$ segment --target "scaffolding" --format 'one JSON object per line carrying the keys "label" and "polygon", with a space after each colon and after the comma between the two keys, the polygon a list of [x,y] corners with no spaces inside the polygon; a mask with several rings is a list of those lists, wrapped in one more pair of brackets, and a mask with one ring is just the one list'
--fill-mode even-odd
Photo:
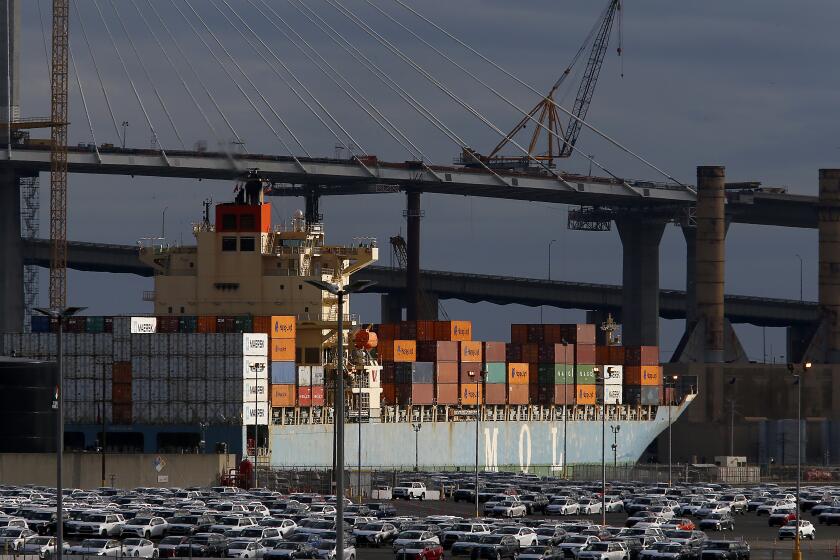
{"label": "scaffolding", "polygon": [[[40,191],[39,176],[25,177],[20,179],[21,204],[21,237],[25,239],[34,239],[38,237],[40,224],[39,218],[40,202]],[[24,292],[24,326],[25,332],[31,332],[31,318],[34,307],[38,305],[39,277],[38,267],[31,265],[26,265],[23,272]]]}

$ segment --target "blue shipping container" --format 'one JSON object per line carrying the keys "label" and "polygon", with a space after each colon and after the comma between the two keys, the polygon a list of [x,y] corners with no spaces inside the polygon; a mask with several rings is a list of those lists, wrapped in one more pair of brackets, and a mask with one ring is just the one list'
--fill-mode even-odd
{"label": "blue shipping container", "polygon": [[50,317],[43,315],[33,315],[31,318],[31,332],[36,333],[50,333]]}
{"label": "blue shipping container", "polygon": [[271,380],[272,384],[287,384],[292,385],[296,384],[296,378],[297,370],[295,362],[271,362]]}

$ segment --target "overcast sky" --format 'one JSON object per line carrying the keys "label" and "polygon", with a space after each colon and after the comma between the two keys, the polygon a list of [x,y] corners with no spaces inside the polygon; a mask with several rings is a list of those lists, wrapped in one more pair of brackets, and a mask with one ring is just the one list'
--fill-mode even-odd
{"label": "overcast sky", "polygon": [[[823,0],[793,3],[770,0],[683,2],[645,0],[628,3],[623,12],[623,61],[616,56],[617,33],[613,37],[588,120],[681,180],[693,183],[696,165],[725,164],[729,180],[755,180],[801,194],[817,194],[817,169],[837,165],[840,143],[835,132],[840,47],[834,39],[840,4]],[[236,138],[203,90],[203,82],[249,152],[288,154],[283,142],[302,155],[284,127],[288,126],[312,156],[332,156],[339,141],[394,162],[413,157],[390,138],[288,40],[253,5],[263,0],[226,0],[272,50],[255,52],[214,7],[224,0],[98,0],[131,78],[127,78],[93,0],[75,0],[114,113],[111,118],[77,12],[72,12],[72,45],[97,143],[119,143],[124,120],[128,146],[149,148],[153,135],[134,88],[164,149],[182,147],[156,95],[161,96],[185,145],[229,143]],[[621,283],[621,247],[617,233],[587,233],[566,230],[566,207],[545,204],[424,195],[423,268],[545,278],[548,243],[553,238],[551,277],[572,281]],[[458,0],[409,3],[538,90],[546,92],[561,73],[606,4],[606,0]],[[127,244],[161,233],[164,208],[167,239],[191,243],[191,224],[199,220],[203,198],[227,201],[233,185],[223,183],[119,177],[71,176],[68,238]],[[726,293],[799,298],[799,254],[804,260],[804,299],[816,299],[817,232],[737,225],[730,227],[727,243]],[[460,149],[299,14],[291,0],[267,0],[269,5],[406,134],[434,164],[449,164]],[[303,0],[471,146],[486,153],[499,141],[498,134],[463,109],[330,6],[338,0]],[[378,13],[364,0],[341,2],[505,132],[521,117],[518,111]],[[383,195],[322,200],[329,242],[346,243],[359,236],[377,236],[385,265],[389,262],[388,238],[403,229],[404,195]],[[152,281],[128,276],[70,272],[70,301],[100,315],[151,311],[141,292],[152,288]],[[49,81],[40,16],[49,22],[49,0],[23,1],[22,116],[49,114]],[[521,108],[530,109],[537,96],[388,0],[370,0],[480,77]],[[444,301],[449,317],[473,319],[477,336],[507,341],[511,322],[538,322],[538,309]],[[577,145],[621,176],[659,180],[655,172],[584,131]],[[682,289],[685,285],[685,247],[679,228],[668,226],[661,247],[661,286]],[[340,132],[338,141],[289,88],[291,71],[353,138]],[[70,142],[94,141],[73,79]],[[751,358],[761,360],[766,352],[761,328],[737,327]],[[370,322],[379,319],[379,297],[368,295],[355,298],[354,309]],[[662,346],[666,358],[679,340],[683,321],[663,321]],[[784,356],[784,331],[767,329],[766,355]],[[276,220],[304,206],[301,199],[274,199]],[[545,321],[583,321],[583,312],[546,309]],[[175,73],[134,6],[140,8],[179,70]],[[187,55],[183,59],[148,3],[152,1]],[[588,171],[586,160],[575,158],[560,163],[563,170]],[[215,129],[215,135],[178,78],[183,77]],[[579,73],[559,95],[570,106]],[[272,132],[238,89],[245,90],[277,133]],[[47,236],[47,188],[43,189],[42,235]],[[189,26],[191,22],[223,63],[222,67]],[[210,35],[190,10],[190,3],[214,33]],[[214,41],[218,38],[236,61],[234,66]],[[336,131],[341,129],[319,110],[318,114]],[[127,34],[111,6],[117,5]],[[188,23],[173,6],[190,15]],[[239,73],[241,67],[257,90]],[[44,272],[42,300],[47,299]],[[132,49],[132,40],[146,71]]]}

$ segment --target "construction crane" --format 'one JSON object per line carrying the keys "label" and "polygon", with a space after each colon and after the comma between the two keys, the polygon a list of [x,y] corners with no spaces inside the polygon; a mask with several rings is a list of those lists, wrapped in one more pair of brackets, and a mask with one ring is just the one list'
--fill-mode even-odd
{"label": "construction crane", "polygon": [[51,86],[51,123],[50,229],[51,251],[49,289],[49,303],[52,310],[61,310],[66,306],[67,286],[67,240],[66,236],[68,155],[67,144],[69,57],[69,0],[53,0]]}
{"label": "construction crane", "polygon": [[[491,168],[512,169],[540,166],[555,167],[555,160],[571,156],[590,106],[609,43],[615,19],[621,15],[621,0],[610,0],[607,6],[570,63],[548,92],[486,157],[468,148],[464,150],[458,163],[468,166],[477,166],[476,159]],[[579,85],[569,121],[564,130],[561,115],[555,96],[585,52],[591,42],[591,47],[581,81]],[[528,156],[510,156],[500,155],[503,149],[510,144],[518,133],[535,120],[540,124],[534,123],[534,130],[528,144]],[[622,55],[620,21],[618,55]],[[540,150],[542,136],[545,148]]]}

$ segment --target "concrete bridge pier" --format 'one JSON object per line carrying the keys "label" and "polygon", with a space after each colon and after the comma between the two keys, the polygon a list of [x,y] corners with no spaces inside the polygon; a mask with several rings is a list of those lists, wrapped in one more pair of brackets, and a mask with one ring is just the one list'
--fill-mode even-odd
{"label": "concrete bridge pier", "polygon": [[622,331],[624,345],[631,346],[648,345],[653,346],[658,345],[659,337],[659,247],[666,222],[647,219],[640,216],[624,216],[616,219],[616,224],[623,246]]}
{"label": "concrete bridge pier", "polygon": [[311,187],[306,190],[305,199],[305,221],[307,226],[314,224],[323,222],[323,217],[320,213],[319,209],[320,195],[320,190],[316,187]]}
{"label": "concrete bridge pier", "polygon": [[381,323],[396,323],[402,321],[403,299],[398,293],[391,293],[389,294],[384,294],[380,296],[381,308]]}
{"label": "concrete bridge pier", "polygon": [[20,178],[11,168],[0,170],[0,333],[22,332],[24,323],[23,242],[21,235],[20,191]]}
{"label": "concrete bridge pier", "polygon": [[422,216],[420,191],[410,190],[406,192],[407,204],[405,214],[407,225],[407,241],[406,292],[406,320],[416,320],[420,318],[422,303],[420,295],[420,221]]}

